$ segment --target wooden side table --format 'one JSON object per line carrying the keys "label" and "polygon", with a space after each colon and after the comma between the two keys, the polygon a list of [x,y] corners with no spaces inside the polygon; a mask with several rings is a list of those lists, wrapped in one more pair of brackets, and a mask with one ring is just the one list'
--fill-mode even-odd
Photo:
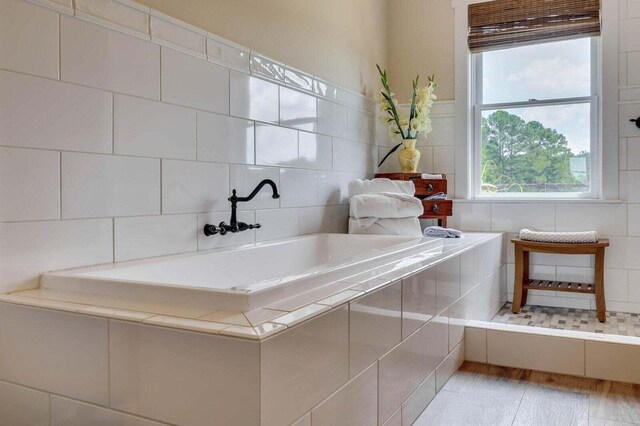
{"label": "wooden side table", "polygon": [[453,204],[452,200],[425,200],[426,197],[441,192],[448,194],[446,174],[442,174],[442,179],[423,179],[421,173],[380,173],[375,175],[376,178],[387,178],[393,180],[413,180],[416,190],[415,196],[423,201],[424,212],[418,219],[437,219],[439,226],[447,227],[447,218],[453,215]]}
{"label": "wooden side table", "polygon": [[[606,309],[604,289],[604,261],[605,247],[609,246],[609,239],[600,239],[594,243],[577,243],[573,244],[563,243],[549,243],[526,241],[517,238],[512,240],[515,250],[515,268],[514,291],[512,311],[517,314],[520,310],[522,305],[526,304],[528,290],[532,289],[550,291],[595,294],[598,320],[603,323],[606,318]],[[558,281],[536,280],[529,278],[529,252],[560,254],[595,254],[595,283],[591,284]]]}

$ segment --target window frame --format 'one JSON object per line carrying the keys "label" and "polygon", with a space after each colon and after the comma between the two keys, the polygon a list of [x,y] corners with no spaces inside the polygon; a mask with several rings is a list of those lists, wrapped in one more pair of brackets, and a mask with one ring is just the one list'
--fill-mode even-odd
{"label": "window frame", "polygon": [[[474,199],[489,200],[572,199],[600,199],[602,191],[601,125],[602,118],[601,92],[602,48],[601,37],[589,37],[591,44],[591,96],[485,104],[482,103],[482,53],[469,53],[469,113],[469,134],[471,141],[470,182],[472,186],[470,194]],[[526,107],[590,103],[590,170],[591,186],[590,191],[581,193],[571,192],[564,193],[560,192],[506,193],[490,193],[482,192],[482,139],[481,122],[482,112],[486,110],[505,109],[514,109]],[[548,41],[540,44],[547,44],[554,41]]]}

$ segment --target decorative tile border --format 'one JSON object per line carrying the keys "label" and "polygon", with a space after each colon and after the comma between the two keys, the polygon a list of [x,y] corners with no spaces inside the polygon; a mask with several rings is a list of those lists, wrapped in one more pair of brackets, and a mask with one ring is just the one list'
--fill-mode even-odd
{"label": "decorative tile border", "polygon": [[283,85],[307,92],[342,105],[372,113],[375,108],[375,100],[336,85],[255,52],[250,49],[155,10],[139,4],[131,0],[25,0],[45,7],[120,32],[133,36],[245,73],[277,82]]}

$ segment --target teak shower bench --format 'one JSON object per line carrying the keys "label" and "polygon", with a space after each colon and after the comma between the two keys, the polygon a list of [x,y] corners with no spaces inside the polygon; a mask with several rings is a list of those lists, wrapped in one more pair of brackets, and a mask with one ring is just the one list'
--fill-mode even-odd
{"label": "teak shower bench", "polygon": [[[527,241],[516,238],[512,240],[515,250],[515,267],[514,292],[512,310],[516,314],[520,312],[521,306],[526,304],[528,290],[539,290],[595,294],[598,321],[604,322],[606,318],[606,310],[604,288],[604,259],[605,247],[609,247],[609,239],[600,239],[594,243],[550,243]],[[595,277],[594,284],[529,279],[529,256],[530,252],[561,254],[595,254]]]}

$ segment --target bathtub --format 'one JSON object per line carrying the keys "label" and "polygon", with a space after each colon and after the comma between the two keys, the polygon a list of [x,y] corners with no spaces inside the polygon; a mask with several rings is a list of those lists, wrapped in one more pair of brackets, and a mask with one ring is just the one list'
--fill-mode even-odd
{"label": "bathtub", "polygon": [[443,240],[428,238],[333,234],[317,234],[231,248],[210,250],[195,253],[126,262],[47,273],[41,277],[41,288],[52,290],[164,304],[168,303],[245,312],[326,284],[343,280],[385,264],[418,255],[424,259],[442,252]]}

